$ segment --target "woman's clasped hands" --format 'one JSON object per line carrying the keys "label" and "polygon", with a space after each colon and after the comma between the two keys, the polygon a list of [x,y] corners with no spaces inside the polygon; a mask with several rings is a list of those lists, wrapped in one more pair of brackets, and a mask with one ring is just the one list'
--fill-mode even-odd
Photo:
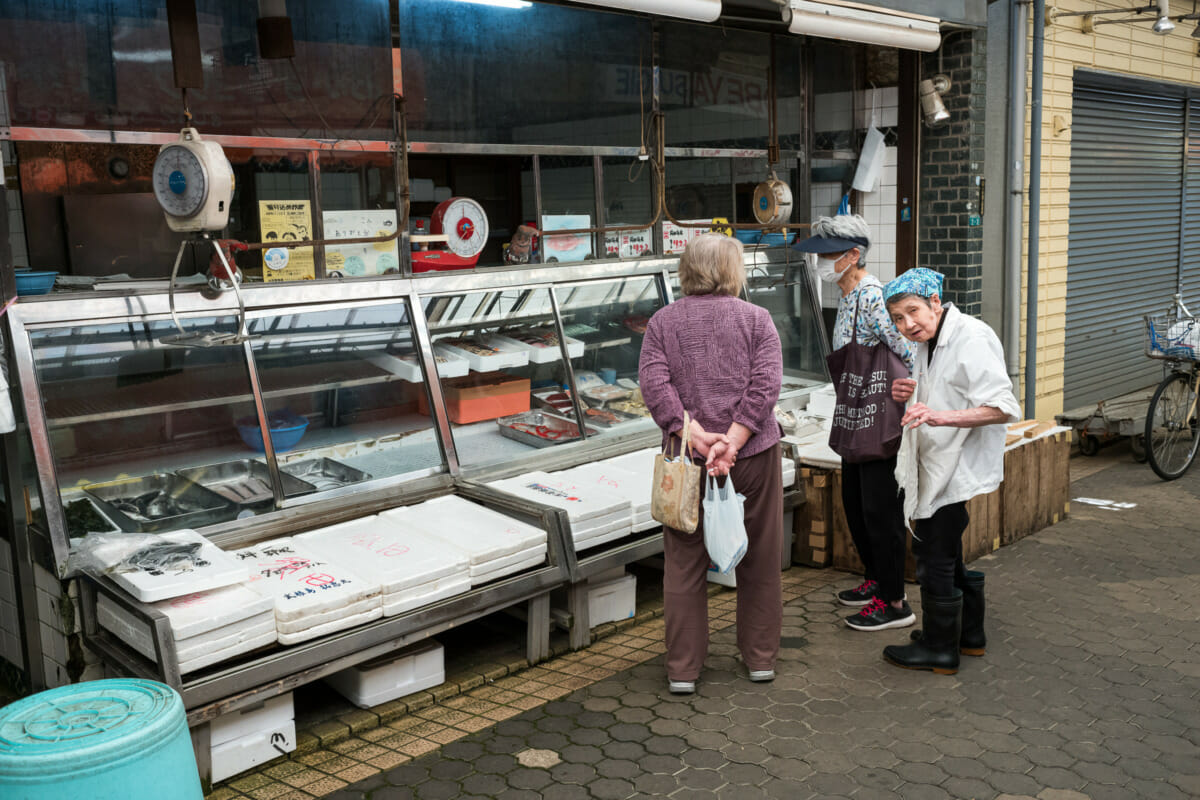
{"label": "woman's clasped hands", "polygon": [[739,446],[735,439],[728,434],[708,432],[693,418],[691,424],[691,439],[692,445],[698,453],[706,458],[706,466],[708,473],[713,476],[720,476],[727,475],[736,462]]}

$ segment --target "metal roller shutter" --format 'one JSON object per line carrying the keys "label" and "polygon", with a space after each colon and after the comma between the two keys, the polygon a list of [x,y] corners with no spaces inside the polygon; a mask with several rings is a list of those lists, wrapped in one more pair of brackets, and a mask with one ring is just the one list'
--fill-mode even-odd
{"label": "metal roller shutter", "polygon": [[1064,385],[1064,408],[1087,405],[1153,384],[1162,377],[1160,364],[1143,356],[1141,314],[1165,308],[1175,291],[1179,259],[1185,102],[1181,95],[1164,86],[1161,94],[1145,87],[1111,86],[1102,77],[1076,73],[1073,101]]}
{"label": "metal roller shutter", "polygon": [[1185,304],[1195,314],[1200,314],[1200,99],[1190,98],[1187,105],[1187,166],[1184,178],[1183,205],[1184,228],[1182,238],[1181,279],[1180,284]]}

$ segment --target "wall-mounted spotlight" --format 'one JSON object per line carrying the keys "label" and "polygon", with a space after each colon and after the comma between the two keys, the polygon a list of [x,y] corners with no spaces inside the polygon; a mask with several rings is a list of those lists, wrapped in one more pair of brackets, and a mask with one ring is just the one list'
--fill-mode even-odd
{"label": "wall-mounted spotlight", "polygon": [[949,90],[951,83],[948,77],[943,74],[938,74],[929,79],[921,80],[919,85],[920,101],[924,120],[926,125],[931,128],[939,127],[945,124],[950,117],[942,98],[942,94]]}
{"label": "wall-mounted spotlight", "polygon": [[[1145,22],[1147,17],[1139,15],[1152,14],[1156,20],[1151,27],[1153,32],[1159,35],[1166,35],[1177,27],[1170,17],[1169,0],[1155,0],[1155,3],[1131,8],[1090,11],[1065,12],[1051,6],[1046,12],[1046,24],[1053,24],[1059,19],[1069,17],[1082,17],[1081,30],[1085,33],[1093,33],[1098,25]],[[1111,14],[1135,14],[1140,16],[1125,17],[1117,19],[1110,19],[1103,16]],[[1198,18],[1195,14],[1176,16],[1176,21]]]}

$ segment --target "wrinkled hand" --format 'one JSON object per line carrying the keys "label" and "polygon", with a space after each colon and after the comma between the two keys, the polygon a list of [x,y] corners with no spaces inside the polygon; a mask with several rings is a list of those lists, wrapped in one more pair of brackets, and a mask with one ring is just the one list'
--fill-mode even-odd
{"label": "wrinkled hand", "polygon": [[899,402],[907,402],[912,396],[916,387],[916,380],[909,378],[901,378],[894,381],[892,387],[892,395],[893,399]]}
{"label": "wrinkled hand", "polygon": [[932,427],[946,426],[947,421],[943,412],[935,411],[920,402],[913,404],[907,411],[901,421],[902,426],[906,428],[914,428],[923,424]]}
{"label": "wrinkled hand", "polygon": [[706,432],[699,424],[693,421],[691,432],[691,446],[702,456],[708,458],[712,449],[715,445],[728,442],[727,437],[723,434]]}
{"label": "wrinkled hand", "polygon": [[727,440],[715,444],[710,450],[706,463],[709,475],[716,476],[727,475],[735,463],[738,451],[736,447]]}

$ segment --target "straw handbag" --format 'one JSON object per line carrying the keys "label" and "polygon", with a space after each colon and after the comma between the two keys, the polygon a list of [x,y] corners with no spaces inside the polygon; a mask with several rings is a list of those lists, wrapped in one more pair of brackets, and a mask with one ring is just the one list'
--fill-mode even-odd
{"label": "straw handbag", "polygon": [[684,411],[682,439],[679,457],[671,457],[669,436],[662,452],[655,456],[651,504],[651,517],[667,527],[686,533],[694,533],[698,525],[700,509],[701,467],[692,462],[693,453],[690,446],[690,415]]}

